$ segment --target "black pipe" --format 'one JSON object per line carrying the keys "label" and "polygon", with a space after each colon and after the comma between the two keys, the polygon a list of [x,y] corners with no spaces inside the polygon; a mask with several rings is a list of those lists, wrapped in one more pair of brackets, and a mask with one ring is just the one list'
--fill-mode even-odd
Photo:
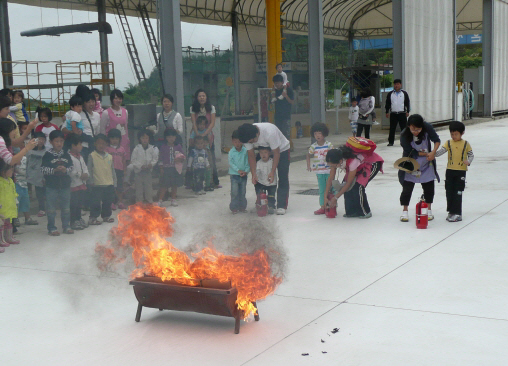
{"label": "black pipe", "polygon": [[74,33],[82,33],[86,32],[97,31],[102,32],[108,34],[112,34],[112,29],[111,25],[107,22],[97,22],[93,23],[84,23],[80,24],[70,25],[51,27],[46,27],[29,30],[21,32],[20,35],[26,37],[31,37],[44,35],[57,36],[61,34]]}

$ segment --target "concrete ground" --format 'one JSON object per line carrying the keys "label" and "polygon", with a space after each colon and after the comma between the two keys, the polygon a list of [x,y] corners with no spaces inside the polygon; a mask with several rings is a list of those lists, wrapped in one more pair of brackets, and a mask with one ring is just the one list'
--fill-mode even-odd
{"label": "concrete ground", "polygon": [[[233,334],[233,319],[192,313],[144,309],[140,324],[134,321],[137,303],[124,271],[101,276],[95,264],[94,249],[96,242],[105,241],[112,223],[90,228],[71,236],[47,237],[44,219],[38,227],[22,227],[21,244],[9,247],[0,257],[0,365],[365,365],[506,365],[508,361],[508,266],[507,233],[508,210],[507,161],[508,118],[467,127],[465,137],[472,145],[476,158],[468,173],[464,202],[464,222],[446,223],[444,182],[437,183],[433,210],[436,217],[427,230],[417,230],[414,221],[414,206],[422,188],[416,187],[410,209],[410,223],[400,223],[399,217],[401,210],[398,201],[401,189],[392,164],[401,154],[400,146],[388,148],[383,142],[377,150],[385,160],[384,174],[379,174],[366,189],[374,216],[369,220],[343,219],[343,199],[339,200],[339,217],[332,219],[312,215],[318,204],[317,197],[297,194],[304,190],[317,187],[315,175],[306,171],[304,160],[290,164],[291,193],[289,210],[285,216],[271,216],[260,219],[254,214],[231,215],[229,211],[229,179],[221,178],[224,188],[194,199],[186,191],[177,208],[167,208],[176,219],[173,243],[182,248],[209,224],[232,227],[242,220],[263,220],[276,223],[289,257],[287,278],[274,294],[258,304],[261,321],[242,323],[239,335]],[[438,159],[438,171],[444,179],[446,156]],[[254,189],[248,185],[249,208],[253,207]],[[443,140],[449,138],[448,131],[439,131]]]}

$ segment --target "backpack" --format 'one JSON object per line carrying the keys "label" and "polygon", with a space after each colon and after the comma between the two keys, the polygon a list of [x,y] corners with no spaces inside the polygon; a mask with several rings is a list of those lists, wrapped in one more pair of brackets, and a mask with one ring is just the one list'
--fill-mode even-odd
{"label": "backpack", "polygon": [[376,143],[369,139],[360,137],[354,137],[352,136],[347,139],[346,146],[352,149],[355,153],[360,154],[366,157],[372,155],[377,147]]}

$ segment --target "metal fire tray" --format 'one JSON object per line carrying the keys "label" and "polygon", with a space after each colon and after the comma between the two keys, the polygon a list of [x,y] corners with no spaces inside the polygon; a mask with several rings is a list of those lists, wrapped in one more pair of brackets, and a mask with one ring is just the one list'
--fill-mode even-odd
{"label": "metal fire tray", "polygon": [[[133,280],[128,283],[133,286],[136,298],[138,301],[138,306],[135,321],[139,323],[143,307],[153,308],[157,308],[161,311],[165,309],[167,310],[188,311],[213,315],[217,315],[231,317],[235,318],[235,334],[239,333],[240,325],[240,321],[243,317],[243,311],[239,310],[235,303],[237,296],[237,289],[232,287],[230,283],[221,283],[215,280],[195,280],[199,286],[192,286],[180,285],[173,281],[162,281],[159,277],[145,276]],[[255,314],[255,320],[259,321],[259,315]],[[257,307],[255,302],[252,304]]]}

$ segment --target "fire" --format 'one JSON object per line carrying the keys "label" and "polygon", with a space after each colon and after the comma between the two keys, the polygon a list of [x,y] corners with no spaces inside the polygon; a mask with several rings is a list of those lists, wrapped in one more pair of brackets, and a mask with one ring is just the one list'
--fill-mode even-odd
{"label": "fire", "polygon": [[226,255],[215,250],[211,244],[197,253],[192,253],[192,259],[186,254],[172,245],[167,239],[172,236],[174,219],[165,209],[157,206],[136,204],[121,212],[118,216],[118,225],[110,231],[111,238],[106,245],[97,244],[96,251],[99,255],[99,268],[104,271],[111,266],[122,261],[125,257],[128,249],[132,247],[132,257],[137,268],[131,274],[132,278],[140,277],[144,275],[156,276],[165,281],[172,280],[182,285],[197,286],[202,279],[215,279],[221,282],[229,282],[238,291],[236,304],[238,308],[244,312],[244,318],[257,311],[256,307],[251,303],[265,298],[273,293],[278,285],[282,282],[282,278],[272,274],[270,259],[270,254],[262,248],[251,253],[242,253],[237,256]]}

